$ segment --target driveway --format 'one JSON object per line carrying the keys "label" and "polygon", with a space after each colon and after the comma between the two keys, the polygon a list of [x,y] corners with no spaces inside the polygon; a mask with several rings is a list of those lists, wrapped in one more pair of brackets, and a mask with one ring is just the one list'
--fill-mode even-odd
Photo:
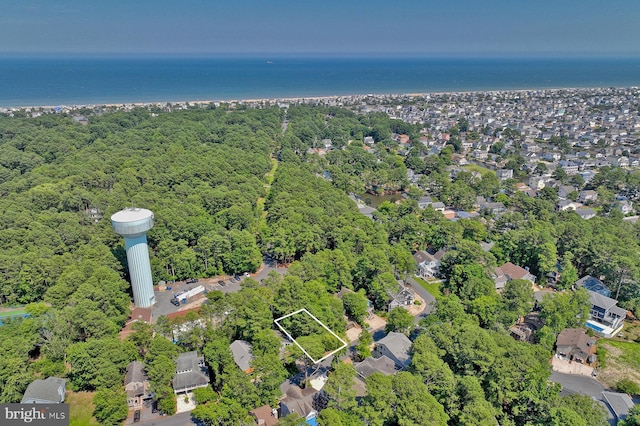
{"label": "driveway", "polygon": [[552,359],[552,369],[557,372],[577,375],[581,375],[591,377],[593,373],[593,367],[588,366],[578,362],[571,362],[567,360],[559,358],[555,355]]}
{"label": "driveway", "polygon": [[426,306],[424,310],[420,314],[415,317],[416,323],[434,311],[436,302],[436,299],[426,290],[412,277],[407,277],[406,281],[413,289],[425,302]]}

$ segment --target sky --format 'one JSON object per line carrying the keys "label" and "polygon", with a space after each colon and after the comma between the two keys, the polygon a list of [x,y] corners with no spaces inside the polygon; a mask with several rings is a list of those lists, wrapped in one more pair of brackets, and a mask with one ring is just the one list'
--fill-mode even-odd
{"label": "sky", "polygon": [[0,5],[0,54],[95,55],[189,55],[204,56],[227,55],[326,55],[504,56],[623,56],[640,57],[640,1],[633,0],[322,0],[10,0],[1,0]]}

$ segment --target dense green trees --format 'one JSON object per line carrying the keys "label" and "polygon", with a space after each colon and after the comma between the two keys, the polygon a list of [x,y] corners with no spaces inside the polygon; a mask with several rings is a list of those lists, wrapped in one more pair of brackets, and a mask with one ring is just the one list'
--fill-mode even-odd
{"label": "dense green trees", "polygon": [[365,316],[367,313],[368,304],[369,302],[363,289],[358,292],[346,292],[343,296],[343,303],[345,311],[347,314],[361,324],[364,322]]}
{"label": "dense green trees", "polygon": [[[1,147],[35,156],[45,155],[41,160],[21,169],[22,179],[8,179],[0,183],[0,192],[7,195],[3,201],[3,211],[7,212],[0,229],[0,244],[4,249],[5,264],[14,266],[3,271],[5,280],[0,295],[3,301],[26,302],[40,298],[72,262],[66,254],[82,250],[94,234],[99,242],[116,245],[122,242],[109,229],[108,219],[92,225],[86,209],[97,208],[104,217],[131,203],[148,207],[156,213],[156,226],[148,235],[158,278],[174,276],[178,278],[201,274],[211,266],[220,271],[255,270],[257,257],[255,239],[239,233],[253,228],[256,213],[252,210],[264,189],[260,179],[269,169],[268,155],[280,124],[279,110],[242,112],[242,118],[231,125],[230,115],[219,111],[191,110],[152,118],[146,111],[132,112],[136,119],[122,121],[123,113],[92,117],[89,126],[81,126],[64,117],[49,117],[46,128],[37,120],[2,120],[3,129],[16,126],[12,140],[4,140]],[[230,250],[216,252],[216,240],[200,243],[198,239],[206,234],[218,235],[231,243]],[[42,262],[29,261],[27,254],[36,247]],[[19,167],[20,162],[5,162],[6,166]],[[22,223],[31,223],[30,228],[22,228]]]}
{"label": "dense green trees", "polygon": [[106,387],[112,388],[121,384],[124,373],[127,365],[137,357],[137,352],[132,343],[122,342],[116,337],[107,337],[100,339],[90,339],[85,342],[75,343],[67,348],[67,361],[71,366],[69,377],[73,390],[93,390]]}
{"label": "dense green trees", "polygon": [[94,399],[95,408],[94,415],[95,417],[101,424],[113,426],[120,425],[127,416],[128,412],[127,401],[127,395],[121,388],[102,388],[96,392]]}
{"label": "dense green trees", "polygon": [[449,418],[443,408],[429,392],[419,378],[407,372],[401,372],[393,376],[384,376],[377,372],[367,378],[367,394],[364,398],[361,410],[362,416],[368,424],[377,425],[390,424],[407,425],[446,425]]}
{"label": "dense green trees", "polygon": [[395,307],[389,314],[385,328],[386,333],[393,332],[397,332],[407,334],[407,335],[412,331],[414,323],[414,319],[412,315],[408,311],[402,307]]}

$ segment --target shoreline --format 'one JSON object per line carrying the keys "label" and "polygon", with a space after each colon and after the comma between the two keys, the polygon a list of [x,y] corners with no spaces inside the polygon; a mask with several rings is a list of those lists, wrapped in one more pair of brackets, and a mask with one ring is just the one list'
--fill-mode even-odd
{"label": "shoreline", "polygon": [[624,90],[634,90],[640,86],[631,85],[631,86],[558,87],[507,89],[475,90],[424,92],[396,93],[361,93],[342,95],[296,96],[274,97],[267,98],[209,99],[154,101],[144,101],[74,104],[0,106],[0,113],[4,113],[20,111],[31,112],[47,112],[45,113],[75,111],[86,108],[90,109],[103,108],[122,108],[126,109],[133,108],[165,107],[170,104],[184,107],[188,105],[193,106],[205,107],[212,104],[218,106],[222,104],[254,104],[266,104],[276,106],[289,103],[298,104],[317,102],[340,102],[344,100],[353,102],[366,98],[379,98],[394,99],[410,97],[415,98],[424,98],[428,96],[440,96],[451,95],[462,96],[476,94],[496,94],[542,92]]}

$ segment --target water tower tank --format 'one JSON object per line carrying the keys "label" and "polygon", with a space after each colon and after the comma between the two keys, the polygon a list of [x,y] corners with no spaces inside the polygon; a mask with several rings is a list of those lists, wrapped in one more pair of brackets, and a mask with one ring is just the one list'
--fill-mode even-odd
{"label": "water tower tank", "polygon": [[154,304],[155,300],[146,235],[146,232],[152,228],[154,223],[154,213],[147,209],[137,208],[132,207],[119,211],[111,216],[112,225],[115,232],[124,237],[130,277],[135,305],[139,307],[148,307]]}

